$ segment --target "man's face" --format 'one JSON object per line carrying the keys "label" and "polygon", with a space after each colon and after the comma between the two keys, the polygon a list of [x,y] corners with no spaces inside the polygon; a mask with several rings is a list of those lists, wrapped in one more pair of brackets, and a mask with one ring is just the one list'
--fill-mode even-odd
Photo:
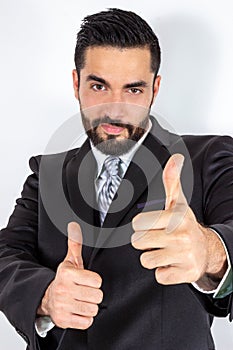
{"label": "man's face", "polygon": [[92,47],[87,49],[85,57],[85,66],[80,72],[80,79],[79,83],[76,70],[73,71],[73,76],[75,95],[79,101],[83,124],[87,134],[97,148],[106,154],[115,155],[120,155],[125,153],[142,137],[148,126],[149,114],[151,105],[159,89],[160,77],[154,78],[154,74],[151,70],[151,56],[149,48],[136,48],[122,49],[110,47]]}

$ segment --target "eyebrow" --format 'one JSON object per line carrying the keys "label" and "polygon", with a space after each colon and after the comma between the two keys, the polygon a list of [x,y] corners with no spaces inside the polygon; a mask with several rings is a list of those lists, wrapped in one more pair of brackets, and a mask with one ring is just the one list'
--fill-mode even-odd
{"label": "eyebrow", "polygon": [[147,87],[148,85],[145,81],[141,80],[140,80],[138,81],[137,81],[123,85],[125,86],[122,87],[127,88],[142,87]]}
{"label": "eyebrow", "polygon": [[86,80],[87,82],[90,81],[96,81],[109,87],[110,87],[110,84],[104,79],[95,75],[91,74],[87,76]]}
{"label": "eyebrow", "polygon": [[[107,86],[108,87],[110,87],[110,84],[104,79],[93,74],[91,74],[87,76],[86,81],[96,81]],[[149,85],[143,80],[139,80],[131,83],[128,83],[123,86],[123,88],[127,88],[142,87],[146,87]]]}

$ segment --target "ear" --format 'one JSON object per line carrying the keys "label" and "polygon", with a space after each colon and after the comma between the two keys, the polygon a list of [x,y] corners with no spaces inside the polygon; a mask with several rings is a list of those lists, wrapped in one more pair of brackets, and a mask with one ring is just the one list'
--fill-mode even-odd
{"label": "ear", "polygon": [[73,69],[72,73],[73,81],[74,94],[77,100],[78,98],[79,100],[79,95],[78,88],[79,84],[78,79],[78,74],[76,69]]}
{"label": "ear", "polygon": [[155,79],[153,89],[153,95],[152,104],[153,104],[156,97],[159,91],[161,79],[161,76],[158,75]]}

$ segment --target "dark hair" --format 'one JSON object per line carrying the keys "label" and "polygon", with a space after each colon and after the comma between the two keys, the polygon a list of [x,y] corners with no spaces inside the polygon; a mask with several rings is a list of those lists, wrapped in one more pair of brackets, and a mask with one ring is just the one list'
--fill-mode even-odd
{"label": "dark hair", "polygon": [[116,8],[111,8],[106,11],[101,12],[87,16],[83,20],[80,30],[77,35],[77,40],[75,52],[75,65],[79,76],[80,74],[80,70],[85,66],[85,53],[87,48],[92,47],[100,46],[104,47],[108,46],[124,48],[149,47],[151,54],[151,71],[154,72],[156,77],[159,69],[161,56],[160,48],[157,36],[155,34],[146,21],[136,14],[134,12],[121,10]]}

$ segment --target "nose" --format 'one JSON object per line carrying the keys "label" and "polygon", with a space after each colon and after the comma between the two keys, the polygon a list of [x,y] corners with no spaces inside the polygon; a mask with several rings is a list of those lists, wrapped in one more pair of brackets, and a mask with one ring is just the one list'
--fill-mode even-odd
{"label": "nose", "polygon": [[117,89],[113,91],[112,91],[109,97],[107,109],[109,116],[113,119],[120,119],[123,123],[123,121],[126,117],[127,113],[126,112],[126,97],[124,93],[121,89]]}
{"label": "nose", "polygon": [[126,108],[125,103],[117,101],[115,102],[109,103],[106,107],[107,116],[108,114],[111,119],[120,119],[122,122],[126,115]]}
{"label": "nose", "polygon": [[118,89],[113,91],[112,91],[110,95],[109,93],[108,99],[108,103],[124,103],[125,101],[125,97],[123,93],[120,89]]}

